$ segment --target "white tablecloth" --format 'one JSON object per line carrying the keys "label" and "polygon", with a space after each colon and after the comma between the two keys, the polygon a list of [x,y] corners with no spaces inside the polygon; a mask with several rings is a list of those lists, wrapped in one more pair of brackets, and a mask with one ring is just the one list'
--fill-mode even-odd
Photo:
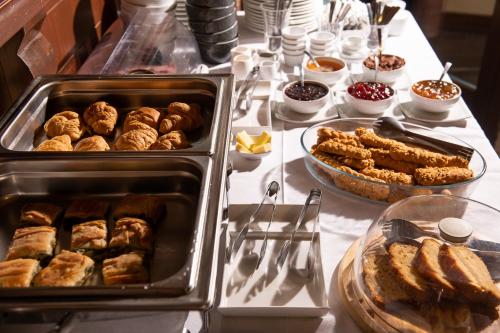
{"label": "white tablecloth", "polygon": [[[380,204],[357,200],[324,189],[321,217],[321,249],[322,261],[330,307],[330,313],[322,318],[308,319],[286,318],[223,318],[216,314],[212,316],[210,332],[221,332],[360,332],[339,301],[339,294],[336,287],[335,270],[338,263],[351,243],[363,234],[374,219],[378,217],[385,207]],[[230,203],[256,203],[262,198],[266,184],[275,179],[281,183],[283,189],[280,203],[302,204],[312,187],[322,187],[308,173],[302,160],[303,154],[300,145],[300,135],[306,127],[298,127],[284,124],[273,117],[273,153],[261,162],[252,162],[238,159],[234,153],[230,154],[235,170],[231,178]],[[413,81],[438,76],[442,69],[442,65],[411,15],[401,36],[388,38],[385,48],[388,53],[393,52],[404,57],[408,65],[408,74]],[[459,137],[479,150],[487,161],[488,169],[471,198],[500,209],[500,160],[477,123],[473,118],[464,122],[464,127],[436,127],[436,130]],[[89,332],[93,331],[126,332],[172,332],[176,315],[155,313],[150,316],[125,319],[111,319],[97,323],[88,322],[77,325],[72,332]],[[44,332],[51,326],[30,325],[7,325],[0,328],[1,332]],[[244,22],[240,20],[240,39],[242,44],[263,42],[263,37],[244,28]],[[201,326],[200,314],[190,312],[185,325],[191,332],[197,332]],[[227,65],[217,67],[223,72]]]}

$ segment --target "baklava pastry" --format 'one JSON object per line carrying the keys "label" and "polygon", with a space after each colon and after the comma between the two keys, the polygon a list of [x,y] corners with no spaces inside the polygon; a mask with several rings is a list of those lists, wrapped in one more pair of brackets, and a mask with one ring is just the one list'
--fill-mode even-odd
{"label": "baklava pastry", "polygon": [[192,103],[193,104],[188,104],[180,102],[174,102],[169,104],[167,114],[164,118],[160,124],[159,132],[165,134],[172,131],[181,130],[189,132],[195,130],[203,125],[203,118],[201,112],[201,108],[198,104]]}
{"label": "baklava pastry", "polygon": [[127,132],[135,128],[134,123],[141,123],[149,126],[154,129],[158,129],[158,123],[160,116],[160,112],[154,108],[146,107],[142,107],[138,109],[130,112],[126,116],[123,127],[123,132]]}
{"label": "baklava pastry", "polygon": [[83,117],[86,124],[91,128],[93,132],[97,134],[106,136],[111,135],[113,131],[117,122],[118,117],[118,113],[116,109],[110,105],[103,101],[99,101],[94,103],[87,108],[84,112]]}
{"label": "baklava pastry", "polygon": [[42,287],[70,287],[83,285],[87,279],[92,273],[94,265],[94,261],[90,258],[84,255],[77,253],[63,250],[63,251],[52,259],[47,267],[43,268],[34,278],[34,285]]}
{"label": "baklava pastry", "polygon": [[149,275],[144,263],[144,253],[132,252],[130,253],[124,254],[114,258],[106,259],[103,262],[103,266],[102,273],[105,286],[106,285],[131,284],[145,283],[149,282]]}
{"label": "baklava pastry", "polygon": [[6,260],[11,260],[21,258],[29,258],[42,261],[47,258],[52,256],[54,252],[54,248],[56,244],[56,228],[45,226],[37,226],[35,227],[29,227],[16,229],[12,242],[8,250]]}
{"label": "baklava pastry", "polygon": [[66,134],[70,137],[71,141],[76,141],[80,139],[84,131],[84,129],[80,120],[80,117],[78,113],[71,111],[67,110],[53,115],[44,125],[44,130],[46,134],[49,138]]}
{"label": "baklava pastry", "polygon": [[148,128],[141,129],[131,130],[121,135],[114,144],[114,148],[117,150],[135,151],[139,151],[148,150],[151,145],[157,140],[158,134],[156,130],[148,126]]}
{"label": "baklava pastry", "polygon": [[56,136],[48,140],[43,141],[40,145],[35,148],[34,151],[73,151],[73,148],[71,144],[71,137],[66,134],[60,136]]}
{"label": "baklava pastry", "polygon": [[71,242],[71,250],[80,253],[87,255],[91,257],[101,253],[107,246],[107,229],[105,220],[96,220],[75,225],[72,227]]}
{"label": "baklava pastry", "polygon": [[81,140],[75,145],[74,151],[109,151],[110,149],[109,145],[103,137],[98,135],[93,135],[95,136],[88,137]]}
{"label": "baklava pastry", "polygon": [[105,218],[109,207],[109,203],[105,201],[94,199],[83,199],[79,200],[76,200],[72,202],[65,212],[64,219],[72,223],[89,221],[92,220],[100,220]]}
{"label": "baklava pastry", "polygon": [[32,259],[15,259],[7,261],[0,262],[0,288],[24,288],[30,286],[34,276],[37,274],[40,269],[39,261]]}
{"label": "baklava pastry", "polygon": [[157,223],[165,212],[165,206],[161,198],[145,195],[137,195],[127,195],[120,200],[113,212],[113,218],[118,219],[124,217],[133,217],[145,220],[153,224]]}
{"label": "baklava pastry", "polygon": [[150,148],[150,150],[169,150],[184,149],[190,147],[190,144],[183,131],[173,131],[161,136],[157,140]]}
{"label": "baklava pastry", "polygon": [[29,203],[24,205],[21,211],[20,222],[21,225],[32,226],[52,226],[62,211],[61,207],[53,204],[45,203]]}
{"label": "baklava pastry", "polygon": [[126,252],[133,250],[151,251],[153,247],[153,241],[151,228],[147,222],[141,219],[129,217],[125,217],[116,221],[114,229],[112,233],[112,237],[109,243],[109,247],[115,250]]}

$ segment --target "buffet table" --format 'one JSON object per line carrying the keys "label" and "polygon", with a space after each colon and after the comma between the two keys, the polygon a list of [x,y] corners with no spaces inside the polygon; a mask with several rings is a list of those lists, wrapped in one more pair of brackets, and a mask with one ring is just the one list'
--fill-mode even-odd
{"label": "buffet table", "polygon": [[[364,234],[370,224],[380,215],[387,205],[367,201],[345,196],[339,192],[332,192],[323,188],[323,201],[320,218],[321,246],[322,263],[326,290],[328,296],[329,310],[328,314],[321,318],[301,318],[224,317],[214,308],[209,317],[209,332],[359,332],[359,329],[340,303],[337,281],[337,265],[350,245],[357,239]],[[285,123],[273,117],[273,151],[269,156],[257,161],[251,161],[241,158],[233,150],[229,154],[234,170],[230,178],[229,205],[259,203],[270,181],[275,180],[282,184],[278,204],[302,205],[311,188],[322,187],[306,170],[303,159],[304,153],[300,144],[300,136],[307,126],[298,126]],[[149,332],[180,332],[179,324],[185,320],[185,327],[191,332],[198,332],[202,326],[202,319],[199,313],[155,313],[96,314],[90,317],[82,316],[83,321],[74,326],[72,332],[84,332],[105,330],[111,332],[134,332],[142,330]],[[449,126],[437,126],[436,130],[458,137],[476,148],[487,161],[488,169],[471,197],[496,208],[500,208],[500,160],[474,118],[470,118],[460,123]],[[443,67],[413,18],[410,14],[401,36],[388,38],[385,47],[386,52],[400,55],[406,59],[408,66],[408,76],[413,81],[437,77]],[[239,16],[240,44],[250,44],[254,46],[263,42],[263,36],[246,29],[243,16]],[[52,325],[11,324],[1,328],[2,332],[38,332],[48,330]],[[230,64],[214,67],[212,71],[228,71]],[[421,122],[420,125],[430,126]]]}

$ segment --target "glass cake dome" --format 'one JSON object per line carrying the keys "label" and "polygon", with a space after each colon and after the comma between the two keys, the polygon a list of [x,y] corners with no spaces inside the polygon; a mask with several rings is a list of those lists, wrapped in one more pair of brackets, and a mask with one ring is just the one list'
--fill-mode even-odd
{"label": "glass cake dome", "polygon": [[362,319],[372,330],[392,332],[498,332],[500,328],[499,312],[500,305],[500,211],[484,204],[465,198],[448,195],[411,196],[388,207],[383,213],[369,228],[356,250],[350,278],[352,282],[352,298],[351,307],[357,307]]}

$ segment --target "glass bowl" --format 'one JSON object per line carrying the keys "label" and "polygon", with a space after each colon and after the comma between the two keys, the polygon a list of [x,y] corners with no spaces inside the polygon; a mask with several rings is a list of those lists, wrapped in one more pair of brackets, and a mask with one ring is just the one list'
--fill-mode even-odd
{"label": "glass bowl", "polygon": [[[410,196],[437,194],[449,194],[468,197],[473,191],[486,170],[486,161],[476,149],[468,166],[474,173],[473,178],[455,184],[430,186],[407,185],[383,183],[361,178],[339,170],[321,161],[311,154],[311,147],[317,143],[317,129],[324,127],[328,127],[346,132],[354,133],[355,129],[359,127],[371,128],[375,119],[365,118],[351,118],[326,121],[312,126],[305,130],[301,137],[301,144],[305,154],[305,164],[307,169],[315,178],[329,189],[360,198],[365,198],[372,201],[392,203]],[[402,122],[407,129],[421,134],[473,148],[463,141],[451,136],[420,126],[409,123]]]}
{"label": "glass bowl", "polygon": [[[407,198],[389,206],[369,228],[356,249],[353,269],[350,273],[353,284],[354,299],[361,304],[365,304],[365,311],[371,313],[377,325],[391,332],[497,332],[500,300],[500,251],[500,238],[497,221],[500,221],[500,211],[487,205],[465,198],[448,195],[427,195]],[[493,301],[487,293],[486,282],[480,282],[482,290],[471,290],[474,281],[469,283],[461,274],[463,267],[475,270],[474,274],[489,275],[490,287],[497,291]],[[470,236],[458,240],[445,233],[443,226],[445,220],[452,221],[456,227],[460,221],[470,227]],[[409,229],[399,226],[399,233],[392,227],[398,219],[406,220],[425,232],[407,237],[410,233],[403,233]],[[464,251],[469,253],[464,265],[462,260]],[[436,272],[442,272],[443,283],[437,276]],[[430,251],[434,243],[436,251]]]}

